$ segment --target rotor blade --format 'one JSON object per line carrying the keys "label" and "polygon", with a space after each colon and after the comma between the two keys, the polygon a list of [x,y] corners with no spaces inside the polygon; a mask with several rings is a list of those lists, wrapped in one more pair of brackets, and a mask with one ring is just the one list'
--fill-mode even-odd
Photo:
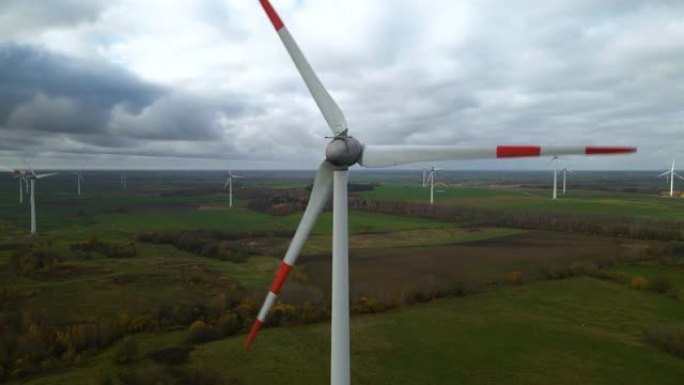
{"label": "rotor blade", "polygon": [[36,179],[39,179],[48,177],[53,176],[59,174],[57,173],[47,173],[49,174],[45,174],[35,175]]}
{"label": "rotor blade", "polygon": [[512,146],[470,147],[436,145],[432,146],[406,145],[364,145],[363,152],[359,165],[370,168],[389,167],[404,164],[427,161],[510,158],[567,155],[590,155],[632,153],[637,151],[635,147],[605,147],[583,146],[555,146],[551,147],[529,146]]}
{"label": "rotor blade", "polygon": [[347,123],[344,115],[338,106],[318,78],[310,65],[276,12],[268,0],[260,0],[261,4],[293,61],[311,94],[323,115],[329,127],[335,135],[346,134],[347,128]]}
{"label": "rotor blade", "polygon": [[669,174],[671,171],[667,171],[665,172],[664,172],[658,175],[658,177],[664,176]]}
{"label": "rotor blade", "polygon": [[229,177],[226,181],[223,187],[224,190],[228,185],[230,181],[231,178]]}
{"label": "rotor blade", "polygon": [[309,201],[292,240],[289,246],[284,258],[279,267],[268,293],[255,321],[251,328],[245,344],[246,349],[250,347],[264,322],[280,291],[305,242],[308,237],[311,230],[323,210],[331,192],[332,187],[333,165],[324,160],[318,170],[314,182]]}
{"label": "rotor blade", "polygon": [[677,173],[675,172],[676,173],[672,173],[680,179],[684,180],[684,178]]}

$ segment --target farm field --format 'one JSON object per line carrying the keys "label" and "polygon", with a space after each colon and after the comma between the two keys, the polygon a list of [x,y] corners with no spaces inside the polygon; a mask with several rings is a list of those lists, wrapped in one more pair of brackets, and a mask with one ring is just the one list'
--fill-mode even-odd
{"label": "farm field", "polygon": [[[328,374],[331,213],[324,210],[283,290],[270,328],[266,328],[251,351],[243,351],[244,338],[301,217],[307,179],[265,178],[235,186],[234,207],[228,208],[227,195],[214,176],[186,174],[180,181],[166,174],[145,178],[142,172],[129,180],[130,190],[117,192],[114,176],[90,178],[86,195],[74,196],[70,176],[41,184],[38,197],[38,236],[28,237],[28,204],[18,205],[15,185],[0,180],[0,185],[0,310],[0,331],[5,342],[0,377],[12,383],[196,383],[186,377],[206,372],[216,384],[323,383]],[[667,383],[681,375],[683,361],[646,342],[643,337],[650,327],[676,323],[684,307],[676,292],[660,294],[586,276],[597,270],[647,277],[665,276],[674,287],[684,287],[677,240],[553,231],[540,227],[477,226],[425,216],[388,214],[359,209],[350,211],[350,282],[353,317],[353,375],[355,383],[454,383],[582,383]],[[642,192],[574,191],[572,197],[551,203],[545,190],[527,187],[439,186],[436,209],[469,206],[542,213],[613,214],[680,221],[680,201]],[[397,180],[354,193],[358,198],[392,202],[421,202],[426,189]],[[188,357],[171,366],[152,359],[166,348],[184,350]],[[132,338],[136,345],[135,359],[123,363],[116,360]],[[197,338],[198,321],[206,337]],[[259,362],[270,361],[270,365],[258,370]]]}
{"label": "farm field", "polygon": [[[433,384],[488,384],[495,383],[518,384],[548,384],[550,379],[559,384],[593,383],[598,384],[640,384],[645,383],[678,384],[684,373],[682,361],[643,344],[641,326],[678,321],[684,316],[684,307],[675,300],[590,278],[574,278],[560,281],[547,281],[516,287],[511,287],[471,296],[445,299],[379,314],[352,317],[352,379],[354,383]],[[189,365],[200,368],[212,368],[222,377],[241,384],[257,384],[326,383],[328,376],[328,350],[329,328],[328,324],[266,329],[248,352],[243,349],[244,337],[238,336],[201,345],[192,352]],[[112,352],[106,352],[92,361],[94,365],[27,382],[31,384],[68,384],[95,381],[107,371]],[[168,336],[140,335],[142,345],[151,350],[150,339],[165,344],[178,343],[180,335],[170,332]]]}
{"label": "farm field", "polygon": [[[436,204],[448,206],[471,206],[523,211],[604,214],[679,220],[684,220],[684,199],[670,199],[651,194],[578,190],[569,192],[565,195],[559,194],[559,199],[555,201],[550,199],[551,189],[536,189],[517,187],[481,187],[450,185],[450,186],[436,186],[435,199]],[[429,188],[424,188],[418,184],[384,184],[371,191],[357,193],[358,196],[366,199],[429,202]]]}

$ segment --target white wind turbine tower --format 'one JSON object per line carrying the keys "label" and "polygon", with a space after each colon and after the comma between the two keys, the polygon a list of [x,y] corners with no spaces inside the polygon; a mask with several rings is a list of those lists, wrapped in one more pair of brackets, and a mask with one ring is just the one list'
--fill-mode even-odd
{"label": "white wind turbine tower", "polygon": [[662,176],[667,176],[670,186],[670,191],[669,196],[673,198],[674,190],[674,178],[675,176],[679,178],[680,179],[684,180],[675,170],[675,159],[673,158],[671,169],[663,173],[658,175],[659,177]]}
{"label": "white wind turbine tower", "polygon": [[558,171],[557,166],[558,160],[558,156],[553,156],[551,163],[553,163],[553,188],[552,199],[555,200],[557,199],[557,175]]}
{"label": "white wind turbine tower", "polygon": [[39,175],[32,171],[34,170],[29,170],[24,173],[25,178],[30,181],[30,198],[31,220],[31,234],[36,234],[36,211],[35,198],[36,180],[52,176],[58,174],[56,173],[41,174]]}
{"label": "white wind turbine tower", "polygon": [[226,186],[227,187],[229,188],[229,207],[233,207],[232,187],[232,182],[233,178],[245,178],[242,176],[234,174],[229,169],[228,173],[228,177],[223,187],[225,191]]}
{"label": "white wind turbine tower", "polygon": [[348,385],[350,381],[350,353],[348,255],[348,167],[358,163],[361,167],[377,168],[431,161],[496,158],[551,156],[574,154],[588,155],[636,152],[634,147],[607,147],[563,146],[542,147],[538,146],[502,146],[478,147],[395,145],[365,145],[349,134],[345,116],[320,81],[268,0],[259,0],[299,72],[334,136],[327,146],[324,159],[317,171],[308,204],[283,260],[278,269],[269,291],[246,340],[246,348],[252,344],[289,273],[296,260],[303,245],[332,192],[333,198],[332,275],[331,356],[331,367],[330,380],[332,385]]}
{"label": "white wind turbine tower", "polygon": [[81,170],[80,170],[76,173],[77,177],[77,193],[80,197],[81,193],[81,188],[84,178],[83,180],[83,175]]}
{"label": "white wind turbine tower", "polygon": [[126,173],[122,171],[120,177],[120,184],[122,189],[126,189],[127,187],[127,177]]}
{"label": "white wind turbine tower", "polygon": [[563,187],[562,194],[565,195],[566,193],[566,178],[568,173],[572,174],[573,172],[567,169],[568,168],[564,168],[561,170],[563,177]]}
{"label": "white wind turbine tower", "polygon": [[19,187],[19,203],[23,205],[24,192],[28,193],[29,191],[28,181],[25,176],[23,172],[20,170],[16,169],[14,170],[7,170],[12,172],[14,176],[18,181]]}
{"label": "white wind turbine tower", "polygon": [[436,168],[436,164],[433,164],[432,168],[429,170],[428,179],[428,180],[430,184],[430,205],[434,204],[434,188],[436,175],[436,171],[441,169]]}

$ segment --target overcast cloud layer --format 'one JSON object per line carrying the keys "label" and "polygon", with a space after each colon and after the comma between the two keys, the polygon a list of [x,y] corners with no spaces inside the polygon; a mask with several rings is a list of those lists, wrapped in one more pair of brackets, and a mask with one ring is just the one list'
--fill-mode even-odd
{"label": "overcast cloud layer", "polygon": [[[684,155],[684,1],[575,0],[560,1],[271,0],[283,20],[346,115],[353,135],[366,143],[490,145],[503,144],[606,144],[639,146],[635,156],[573,159],[570,167],[581,169],[666,169],[673,155]],[[257,0],[57,1],[5,0],[0,8],[0,165],[21,166],[23,157],[35,167],[156,168],[315,168],[320,161],[329,131]],[[446,168],[548,168],[548,160],[443,163]]]}

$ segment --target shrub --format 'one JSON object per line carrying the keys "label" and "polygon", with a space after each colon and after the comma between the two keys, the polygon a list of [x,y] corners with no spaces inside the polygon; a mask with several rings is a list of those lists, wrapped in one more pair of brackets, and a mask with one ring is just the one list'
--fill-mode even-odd
{"label": "shrub", "polygon": [[667,277],[661,276],[657,276],[650,279],[647,286],[648,290],[658,293],[666,293],[672,286],[671,282]]}
{"label": "shrub", "polygon": [[645,332],[644,338],[646,342],[668,353],[681,358],[684,358],[684,323],[680,323],[676,324],[657,325],[650,328]]}
{"label": "shrub", "polygon": [[515,270],[510,272],[506,274],[506,280],[509,284],[514,285],[518,285],[522,283],[522,273],[519,271]]}
{"label": "shrub", "polygon": [[647,288],[648,283],[647,279],[641,276],[637,276],[632,278],[629,284],[632,288],[636,289],[643,290]]}
{"label": "shrub", "polygon": [[75,253],[77,257],[84,258],[89,258],[91,252],[99,253],[109,258],[129,258],[137,256],[137,251],[134,243],[130,242],[126,243],[110,242],[103,241],[96,237],[92,237],[85,241],[71,244],[70,249]]}
{"label": "shrub", "polygon": [[212,340],[216,338],[216,336],[212,328],[208,326],[205,322],[199,320],[192,323],[189,328],[189,333],[187,338],[189,343],[197,344],[201,344]]}
{"label": "shrub", "polygon": [[544,268],[543,273],[547,279],[562,279],[573,276],[573,271],[568,267],[562,266],[552,265]]}
{"label": "shrub", "polygon": [[364,296],[359,298],[352,306],[352,312],[361,314],[370,313],[375,313],[383,311],[385,307],[377,298]]}
{"label": "shrub", "polygon": [[124,338],[120,343],[116,350],[114,359],[116,363],[122,364],[126,364],[131,362],[138,358],[139,350],[139,346],[137,340],[129,336]]}
{"label": "shrub", "polygon": [[216,334],[219,336],[228,336],[233,335],[240,331],[242,327],[241,323],[237,315],[229,312],[224,314],[216,321],[215,326]]}

